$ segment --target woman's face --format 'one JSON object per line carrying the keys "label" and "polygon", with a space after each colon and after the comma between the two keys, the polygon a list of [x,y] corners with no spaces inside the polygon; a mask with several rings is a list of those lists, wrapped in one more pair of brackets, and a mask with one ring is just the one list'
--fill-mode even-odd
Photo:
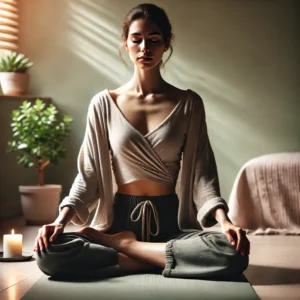
{"label": "woman's face", "polygon": [[[160,63],[162,59],[163,53],[168,50],[168,45],[164,40],[161,31],[157,25],[148,21],[144,19],[138,19],[131,23],[128,34],[128,37],[126,41],[124,41],[126,50],[129,54],[131,61],[137,66],[143,69],[148,69],[152,68]],[[140,58],[145,56],[145,59]]]}

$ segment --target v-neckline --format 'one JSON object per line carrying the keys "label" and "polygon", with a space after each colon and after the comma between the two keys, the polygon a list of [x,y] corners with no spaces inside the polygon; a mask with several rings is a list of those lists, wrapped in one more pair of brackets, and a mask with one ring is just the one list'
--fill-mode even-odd
{"label": "v-neckline", "polygon": [[141,136],[144,138],[146,138],[157,130],[165,124],[172,116],[183,101],[183,99],[180,99],[179,101],[173,109],[165,119],[152,130],[148,132],[148,133],[144,135],[131,124],[124,115],[115,102],[109,92],[108,89],[105,89],[107,95],[110,101],[114,103],[113,104],[115,107],[119,112],[122,117],[129,126],[131,128]]}

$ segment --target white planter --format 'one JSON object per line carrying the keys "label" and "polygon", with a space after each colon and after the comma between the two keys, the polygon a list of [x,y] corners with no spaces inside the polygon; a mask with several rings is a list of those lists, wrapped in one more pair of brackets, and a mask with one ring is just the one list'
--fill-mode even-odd
{"label": "white planter", "polygon": [[1,72],[0,75],[0,80],[2,91],[4,95],[16,95],[16,96],[20,95],[24,95],[28,94],[29,78],[30,80],[29,74],[27,73],[23,73],[5,72]]}
{"label": "white planter", "polygon": [[43,225],[48,223],[52,223],[56,218],[58,214],[58,208],[62,186],[60,185],[46,185],[40,186],[19,186],[19,190],[21,198],[21,202],[24,216],[26,220],[26,224],[31,225]]}

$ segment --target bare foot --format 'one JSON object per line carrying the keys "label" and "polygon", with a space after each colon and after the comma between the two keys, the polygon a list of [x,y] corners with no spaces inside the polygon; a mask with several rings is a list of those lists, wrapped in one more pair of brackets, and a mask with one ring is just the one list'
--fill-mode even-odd
{"label": "bare foot", "polygon": [[123,231],[119,233],[115,234],[107,234],[100,232],[97,236],[97,241],[101,244],[105,246],[113,248],[117,250],[121,250],[122,248],[127,246],[128,244],[137,240],[136,236],[132,231],[126,230],[128,231]]}

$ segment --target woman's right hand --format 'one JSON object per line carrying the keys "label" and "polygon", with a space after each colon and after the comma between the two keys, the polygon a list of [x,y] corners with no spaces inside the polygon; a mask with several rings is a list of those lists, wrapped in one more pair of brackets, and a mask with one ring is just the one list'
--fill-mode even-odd
{"label": "woman's right hand", "polygon": [[54,223],[56,222],[44,225],[38,230],[38,234],[35,240],[34,249],[37,252],[42,251],[47,248],[48,248],[49,244],[49,242],[53,242],[59,234],[63,233],[65,226],[64,224],[60,223]]}

